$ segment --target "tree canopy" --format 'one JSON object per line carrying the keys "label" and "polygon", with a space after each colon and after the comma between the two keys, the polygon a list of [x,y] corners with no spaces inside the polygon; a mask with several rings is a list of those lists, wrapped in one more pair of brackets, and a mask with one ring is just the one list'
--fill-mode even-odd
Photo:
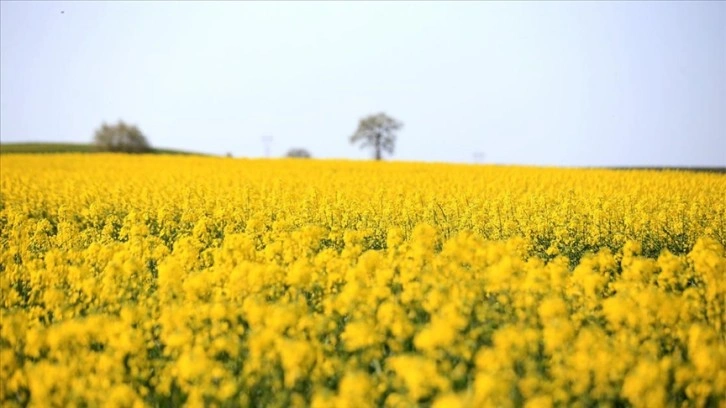
{"label": "tree canopy", "polygon": [[110,125],[103,123],[101,127],[96,130],[94,137],[94,144],[96,148],[102,151],[133,153],[142,153],[151,151],[151,147],[147,139],[135,125],[129,125],[120,120],[116,125]]}
{"label": "tree canopy", "polygon": [[286,157],[291,158],[311,158],[312,156],[310,152],[306,149],[302,148],[292,148],[287,152]]}

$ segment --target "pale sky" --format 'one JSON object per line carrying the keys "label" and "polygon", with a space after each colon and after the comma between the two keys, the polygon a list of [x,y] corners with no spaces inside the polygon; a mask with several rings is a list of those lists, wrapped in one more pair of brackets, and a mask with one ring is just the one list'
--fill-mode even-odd
{"label": "pale sky", "polygon": [[370,2],[65,2],[0,2],[0,140],[89,142],[100,123],[122,120],[137,125],[154,146],[247,157],[262,157],[265,153],[262,136],[272,135],[271,156],[283,156],[290,147],[306,147],[314,157],[364,159],[372,154],[348,143],[361,117],[383,111],[404,123],[393,160],[474,162],[476,153],[484,153],[483,163],[578,166],[655,165],[678,166],[726,166],[726,2]]}

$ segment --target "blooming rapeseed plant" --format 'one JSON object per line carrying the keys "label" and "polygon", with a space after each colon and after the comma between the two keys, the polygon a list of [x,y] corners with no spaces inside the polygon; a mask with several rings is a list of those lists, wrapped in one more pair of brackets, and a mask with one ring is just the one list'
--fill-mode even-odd
{"label": "blooming rapeseed plant", "polygon": [[726,200],[726,176],[702,173],[521,168],[432,164],[278,160],[231,160],[195,157],[101,155],[4,155],[0,180],[0,396],[3,406],[300,406],[335,407],[626,406],[723,406],[726,396]]}

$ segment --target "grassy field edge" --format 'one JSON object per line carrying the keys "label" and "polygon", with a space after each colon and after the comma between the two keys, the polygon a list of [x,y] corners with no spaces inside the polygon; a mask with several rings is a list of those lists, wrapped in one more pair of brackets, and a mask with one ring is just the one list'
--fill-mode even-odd
{"label": "grassy field edge", "polygon": [[[93,144],[71,143],[58,143],[36,142],[23,142],[21,143],[0,143],[0,154],[26,154],[30,153],[35,154],[62,153],[93,153],[98,152]],[[202,153],[163,148],[153,148],[151,153],[156,154],[202,155],[207,155]]]}

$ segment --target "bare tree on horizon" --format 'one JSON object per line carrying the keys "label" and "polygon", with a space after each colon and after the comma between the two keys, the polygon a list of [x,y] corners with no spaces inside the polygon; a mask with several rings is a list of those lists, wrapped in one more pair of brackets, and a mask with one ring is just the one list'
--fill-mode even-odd
{"label": "bare tree on horizon", "polygon": [[361,148],[373,147],[374,155],[375,160],[382,160],[382,156],[383,152],[393,155],[396,139],[396,132],[403,127],[402,123],[388,116],[384,113],[380,113],[375,115],[370,115],[360,120],[357,130],[350,138],[350,142],[353,144],[361,142]]}

